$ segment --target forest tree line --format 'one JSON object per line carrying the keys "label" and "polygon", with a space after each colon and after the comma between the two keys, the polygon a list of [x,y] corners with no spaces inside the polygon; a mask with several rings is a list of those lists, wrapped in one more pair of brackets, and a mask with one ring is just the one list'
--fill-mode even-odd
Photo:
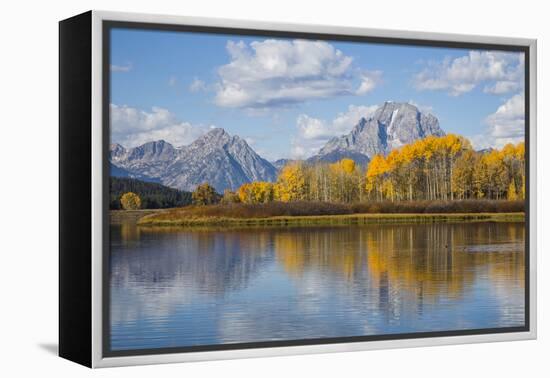
{"label": "forest tree line", "polygon": [[[298,161],[289,163],[280,170],[276,182],[252,182],[243,184],[236,191],[226,190],[221,196],[207,183],[200,184],[193,193],[181,191],[157,184],[126,178],[111,178],[110,209],[129,208],[161,208],[182,207],[190,204],[207,205],[218,203],[257,203],[306,201],[351,204],[370,202],[429,201],[448,201],[468,199],[484,200],[523,200],[525,196],[525,143],[507,144],[503,148],[484,151],[475,151],[467,139],[452,133],[442,137],[430,136],[392,151],[386,156],[376,154],[365,168],[350,159],[343,159],[334,163],[321,162],[310,164]],[[126,193],[135,194],[139,197],[128,206],[121,205],[121,197]]]}
{"label": "forest tree line", "polygon": [[427,200],[498,199],[520,200],[525,198],[525,147],[523,142],[514,145],[509,143],[501,149],[479,152],[475,151],[468,140],[458,135],[451,134],[441,137],[430,136],[392,151],[386,156],[374,155],[366,168],[362,168],[350,159],[343,159],[335,163],[324,163],[308,164],[301,162],[292,162],[282,168],[275,183],[265,182],[253,182],[244,184],[234,192],[226,189],[221,200],[224,203],[265,203],[273,201],[289,202],[296,201],[316,201],[340,203],[358,203],[366,201],[414,201]]}
{"label": "forest tree line", "polygon": [[[192,193],[167,187],[157,183],[144,182],[136,179],[128,178],[110,177],[110,209],[118,209],[125,208],[129,209],[138,208],[151,209],[181,207],[192,204]],[[136,195],[139,202],[128,206],[123,205],[122,197],[129,193]],[[135,198],[132,202],[138,202]]]}

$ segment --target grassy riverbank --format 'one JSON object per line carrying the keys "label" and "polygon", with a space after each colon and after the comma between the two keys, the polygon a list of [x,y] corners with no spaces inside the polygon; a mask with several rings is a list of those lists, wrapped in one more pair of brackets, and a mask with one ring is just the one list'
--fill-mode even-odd
{"label": "grassy riverbank", "polygon": [[239,204],[200,206],[192,206],[181,208],[169,209],[151,214],[145,214],[138,221],[139,225],[160,226],[295,226],[320,225],[342,225],[384,223],[422,223],[445,222],[506,221],[524,221],[523,205],[517,201],[456,201],[452,203],[432,202],[398,203],[393,204],[379,203],[351,205],[323,203],[295,203]]}
{"label": "grassy riverbank", "polygon": [[524,221],[524,213],[480,213],[476,214],[361,214],[339,215],[315,216],[285,216],[261,218],[236,218],[214,217],[199,217],[177,218],[171,219],[157,215],[145,216],[138,221],[139,226],[236,226],[240,227],[253,226],[291,226],[344,225],[355,225],[379,223],[423,223],[446,222],[515,221]]}
{"label": "grassy riverbank", "polygon": [[137,223],[139,219],[143,218],[145,216],[149,215],[162,213],[166,209],[142,209],[138,210],[109,210],[110,222],[111,224],[132,223]]}

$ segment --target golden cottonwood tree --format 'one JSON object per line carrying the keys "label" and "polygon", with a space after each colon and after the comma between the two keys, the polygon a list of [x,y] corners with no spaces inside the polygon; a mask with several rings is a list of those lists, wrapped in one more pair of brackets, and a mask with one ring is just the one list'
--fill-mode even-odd
{"label": "golden cottonwood tree", "polygon": [[361,173],[353,160],[345,158],[335,163],[329,165],[330,169],[331,198],[335,202],[339,202],[350,203],[359,201],[361,187],[360,183],[361,177]]}
{"label": "golden cottonwood tree", "polygon": [[454,192],[457,199],[464,199],[477,197],[476,196],[474,174],[475,168],[479,159],[478,155],[473,150],[469,149],[463,152],[456,160],[454,166],[453,173],[451,177]]}
{"label": "golden cottonwood tree", "polygon": [[301,200],[305,199],[306,193],[307,193],[305,175],[302,163],[291,163],[282,168],[277,180],[274,190],[274,197],[283,202],[287,202]]}
{"label": "golden cottonwood tree", "polygon": [[228,204],[237,203],[241,202],[239,197],[238,194],[228,189],[227,188],[224,192],[223,196],[221,199],[221,203],[224,204]]}
{"label": "golden cottonwood tree", "polygon": [[141,201],[140,197],[136,194],[132,192],[127,192],[121,196],[120,202],[123,209],[126,210],[136,210],[141,208]]}
{"label": "golden cottonwood tree", "polygon": [[370,162],[367,169],[366,176],[366,191],[370,194],[374,193],[374,198],[378,200],[384,199],[384,194],[383,187],[384,177],[388,171],[388,167],[385,158],[381,155],[375,155]]}
{"label": "golden cottonwood tree", "polygon": [[204,184],[199,185],[192,194],[192,199],[194,204],[199,205],[206,205],[213,204],[217,202],[219,197],[212,186],[207,183],[202,183]]}
{"label": "golden cottonwood tree", "polygon": [[253,182],[251,183],[245,183],[238,189],[237,194],[240,201],[244,203],[265,203],[270,202],[274,200],[274,184],[267,182]]}

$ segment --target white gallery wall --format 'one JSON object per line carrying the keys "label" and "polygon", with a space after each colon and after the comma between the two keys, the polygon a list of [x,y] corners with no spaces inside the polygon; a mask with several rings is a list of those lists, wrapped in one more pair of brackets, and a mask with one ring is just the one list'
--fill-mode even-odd
{"label": "white gallery wall", "polygon": [[[549,232],[543,230],[549,209],[544,194],[549,190],[550,161],[548,109],[550,105],[547,43],[550,39],[550,26],[545,2],[532,0],[514,1],[481,1],[477,0],[445,1],[429,0],[359,1],[299,1],[293,0],[259,1],[234,0],[228,1],[201,0],[175,1],[160,0],[78,1],[61,0],[54,2],[20,0],[2,3],[1,30],[0,86],[2,105],[0,144],[1,183],[0,192],[1,255],[0,290],[1,295],[0,320],[1,375],[5,377],[34,376],[77,377],[85,376],[108,377],[120,376],[143,377],[350,377],[361,376],[382,377],[403,376],[441,377],[490,376],[497,377],[542,376],[550,371],[548,353],[550,349],[547,292],[550,282],[546,261]],[[203,363],[107,369],[94,372],[56,357],[57,332],[58,160],[58,117],[58,21],[90,9],[126,11],[302,23],[313,23],[360,27],[534,38],[538,38],[538,103],[539,187],[538,315],[539,340],[532,341],[317,355]]]}

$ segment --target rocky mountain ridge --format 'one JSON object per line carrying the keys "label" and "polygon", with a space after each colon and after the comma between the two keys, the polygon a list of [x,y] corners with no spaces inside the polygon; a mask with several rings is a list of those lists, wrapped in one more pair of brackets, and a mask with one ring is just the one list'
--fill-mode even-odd
{"label": "rocky mountain ridge", "polygon": [[326,143],[315,156],[309,158],[308,161],[323,161],[334,162],[345,157],[353,159],[360,164],[366,164],[374,155],[379,154],[387,155],[391,150],[424,138],[429,135],[440,136],[446,135],[440,127],[438,119],[434,116],[420,110],[415,106],[408,103],[386,102],[377,109],[370,118],[361,118],[349,134],[333,138]]}
{"label": "rocky mountain ridge", "polygon": [[[244,139],[236,135],[231,136],[223,128],[214,128],[187,146],[176,147],[163,140],[154,141],[132,148],[127,149],[119,144],[111,144],[110,149],[111,176],[130,177],[146,181],[158,182],[170,187],[191,192],[201,183],[208,182],[221,194],[226,189],[236,190],[244,183],[255,181],[275,181],[279,170],[286,164],[294,160],[280,159],[271,163],[259,156],[247,143]],[[367,118],[361,118],[348,134],[332,138],[321,148],[317,154],[304,161],[306,164],[320,162],[333,162],[346,158],[353,159],[357,164],[366,165],[375,154],[387,154],[393,149],[430,135],[439,136],[445,135],[436,117],[408,103],[386,102]]]}
{"label": "rocky mountain ridge", "polygon": [[245,140],[237,136],[230,136],[224,129],[217,128],[210,131],[187,146],[175,147],[163,140],[150,142],[140,146],[128,149],[118,144],[111,145],[110,152],[110,161],[115,167],[123,169],[130,174],[144,176],[170,187],[190,191],[203,182],[208,182],[221,194],[225,188],[235,190],[245,182],[256,181],[274,181],[276,177],[276,170],[271,163],[261,157],[249,146]]}

